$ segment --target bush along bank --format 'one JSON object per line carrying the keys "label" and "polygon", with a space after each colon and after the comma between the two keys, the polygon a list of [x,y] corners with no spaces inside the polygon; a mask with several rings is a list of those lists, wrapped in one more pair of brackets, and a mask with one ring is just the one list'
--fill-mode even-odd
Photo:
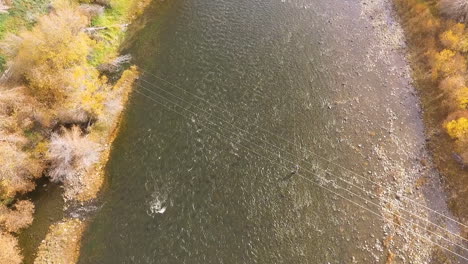
{"label": "bush along bank", "polygon": [[[442,0],[394,0],[395,6],[405,28],[414,80],[421,95],[429,147],[432,151],[434,160],[439,170],[442,174],[450,195],[450,204],[453,210],[464,224],[468,226],[468,206],[464,200],[468,193],[468,72],[467,68],[468,50],[468,29],[465,23],[468,18],[468,3],[464,1]],[[468,230],[463,230],[465,237],[468,237]]]}
{"label": "bush along bank", "polygon": [[[34,204],[23,197],[34,189],[36,180],[41,177],[48,177],[51,181],[63,184],[65,201],[87,202],[96,197],[103,183],[103,169],[109,155],[110,147],[117,130],[120,117],[135,81],[140,74],[134,65],[124,70],[120,64],[129,62],[129,56],[119,57],[118,51],[124,37],[126,27],[141,13],[151,0],[67,0],[45,1],[20,0],[10,1],[4,0],[0,5],[6,12],[0,15],[0,61],[7,62],[1,65],[5,70],[1,78],[0,93],[0,249],[0,263],[22,263],[22,257],[15,235],[33,222]],[[79,241],[85,225],[79,219],[64,219],[51,227],[49,233],[40,246],[35,263],[75,263],[78,257]]]}

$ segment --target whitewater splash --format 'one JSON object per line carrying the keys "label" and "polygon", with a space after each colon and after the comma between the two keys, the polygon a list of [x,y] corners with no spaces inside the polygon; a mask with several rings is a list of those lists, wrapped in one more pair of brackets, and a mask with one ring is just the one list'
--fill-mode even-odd
{"label": "whitewater splash", "polygon": [[167,199],[161,197],[161,196],[156,193],[152,195],[152,199],[149,203],[149,207],[148,214],[149,216],[153,217],[157,214],[163,214],[166,210],[167,208],[165,200]]}

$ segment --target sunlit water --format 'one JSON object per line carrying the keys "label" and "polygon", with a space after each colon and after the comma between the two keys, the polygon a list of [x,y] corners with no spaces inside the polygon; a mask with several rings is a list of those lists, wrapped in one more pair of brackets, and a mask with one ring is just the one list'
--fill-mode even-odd
{"label": "sunlit water", "polygon": [[[392,191],[404,192],[395,184],[381,189],[348,170],[383,184],[400,173],[417,179],[418,158],[425,156],[422,125],[402,54],[378,46],[377,29],[363,16],[360,1],[318,0],[287,1],[277,0],[252,1],[212,0],[170,0],[171,3],[157,4],[145,14],[146,26],[133,37],[130,50],[144,73],[131,99],[108,166],[108,185],[102,197],[103,205],[91,222],[83,242],[80,263],[350,263],[384,263],[387,256],[381,241],[389,230],[380,216],[379,200],[338,179],[347,179],[374,194],[393,196]],[[377,204],[364,203],[362,197]],[[435,200],[442,200],[434,191]]]}

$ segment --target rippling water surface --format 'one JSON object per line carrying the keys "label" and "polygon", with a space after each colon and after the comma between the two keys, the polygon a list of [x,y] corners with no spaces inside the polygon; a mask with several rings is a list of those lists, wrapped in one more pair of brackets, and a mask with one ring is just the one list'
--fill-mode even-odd
{"label": "rippling water surface", "polygon": [[384,232],[378,206],[363,202],[362,197],[374,202],[379,201],[339,179],[346,179],[372,192],[380,191],[366,180],[358,180],[350,170],[379,182],[383,176],[385,159],[392,166],[400,166],[412,172],[414,156],[420,155],[423,137],[414,97],[409,95],[408,78],[394,66],[402,63],[401,56],[383,58],[379,47],[370,47],[376,40],[371,23],[362,17],[360,1],[316,0],[170,0],[162,4],[158,3],[145,14],[146,25],[132,40],[130,50],[144,73],[131,99],[108,166],[108,186],[102,197],[104,205],[92,220],[84,239],[80,263],[353,263],[384,263],[386,255],[382,243]]}

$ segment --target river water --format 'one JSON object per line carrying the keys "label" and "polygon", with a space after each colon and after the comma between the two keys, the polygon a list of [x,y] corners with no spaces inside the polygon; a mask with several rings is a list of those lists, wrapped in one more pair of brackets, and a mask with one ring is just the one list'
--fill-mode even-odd
{"label": "river water", "polygon": [[[409,70],[404,58],[404,47],[399,26],[392,18],[386,1],[298,0],[171,0],[154,4],[143,17],[145,26],[131,38],[129,48],[143,74],[129,104],[107,168],[108,183],[100,201],[101,208],[92,219],[83,241],[80,263],[384,263],[393,254],[398,263],[423,263],[429,260],[431,244],[418,236],[427,234],[413,215],[401,213],[401,218],[390,214],[399,206],[456,232],[456,226],[431,212],[435,210],[447,214],[444,195],[424,147],[424,132],[417,99],[410,84]],[[432,201],[430,210],[422,206],[428,200]]]}

